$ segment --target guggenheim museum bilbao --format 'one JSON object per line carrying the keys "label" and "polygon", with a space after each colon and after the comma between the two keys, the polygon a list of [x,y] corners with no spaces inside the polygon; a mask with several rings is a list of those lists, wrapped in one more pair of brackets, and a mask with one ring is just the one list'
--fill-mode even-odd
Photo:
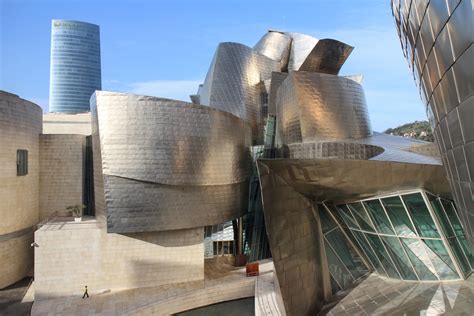
{"label": "guggenheim museum bilbao", "polygon": [[[82,295],[85,284],[91,293],[187,284],[205,279],[206,258],[222,254],[245,255],[248,261],[271,258],[274,266],[274,286],[281,315],[315,315],[337,294],[354,287],[370,274],[410,282],[467,280],[474,268],[474,203],[472,194],[474,174],[474,129],[468,124],[474,113],[472,1],[392,1],[392,5],[403,48],[427,104],[427,111],[435,132],[437,144],[373,132],[360,76],[337,75],[354,48],[335,39],[319,39],[300,33],[269,31],[252,47],[230,42],[219,43],[204,81],[189,102],[126,93],[95,90],[90,98],[90,131],[76,131],[78,124],[58,122],[62,132],[54,132],[54,119],[48,118],[48,133],[44,129],[41,107],[7,92],[0,92],[0,129],[3,141],[0,147],[0,214],[0,289],[20,280],[34,268],[35,301]],[[212,240],[213,231],[232,222],[233,236],[226,246]],[[85,204],[82,222],[75,222],[66,211],[67,205]],[[174,313],[218,302],[218,298],[206,297],[168,313]],[[55,109],[72,109],[58,102]],[[74,107],[83,109],[85,105],[74,102]],[[70,132],[64,133],[64,124],[69,124]]]}

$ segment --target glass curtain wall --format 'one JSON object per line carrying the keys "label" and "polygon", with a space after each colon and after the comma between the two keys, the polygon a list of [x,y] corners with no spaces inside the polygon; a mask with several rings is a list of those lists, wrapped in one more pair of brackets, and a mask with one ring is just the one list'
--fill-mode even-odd
{"label": "glass curtain wall", "polygon": [[470,274],[474,267],[474,258],[469,247],[454,205],[451,201],[440,198],[428,193],[427,194],[428,198],[432,207],[435,212],[440,224],[441,228],[452,251],[456,260],[457,260],[462,271],[465,276]]}
{"label": "glass curtain wall", "polygon": [[372,267],[377,273],[393,278],[408,280],[453,280],[466,278],[472,271],[474,265],[472,253],[470,251],[462,228],[453,203],[420,190],[405,194],[385,196],[335,206],[325,205],[331,212],[338,215],[347,226],[360,247],[364,252]]}
{"label": "glass curtain wall", "polygon": [[370,268],[364,260],[356,247],[348,237],[337,221],[329,211],[320,205],[318,208],[322,232],[324,240],[325,251],[331,280],[331,286],[333,294],[347,287],[369,273]]}

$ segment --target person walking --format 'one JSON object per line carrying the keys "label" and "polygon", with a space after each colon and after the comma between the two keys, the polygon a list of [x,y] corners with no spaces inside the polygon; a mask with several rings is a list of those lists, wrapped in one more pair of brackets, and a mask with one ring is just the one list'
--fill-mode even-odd
{"label": "person walking", "polygon": [[86,298],[85,297],[89,298],[88,289],[86,284],[85,289],[85,291],[83,296],[82,299]]}

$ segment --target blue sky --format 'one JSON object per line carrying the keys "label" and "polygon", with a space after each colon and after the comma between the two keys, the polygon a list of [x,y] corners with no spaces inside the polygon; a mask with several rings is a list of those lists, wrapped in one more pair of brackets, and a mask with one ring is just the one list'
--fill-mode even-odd
{"label": "blue sky", "polygon": [[179,99],[188,101],[188,95],[196,92],[198,84],[203,81],[218,42],[238,42],[252,47],[269,29],[307,33],[317,38],[335,38],[356,47],[342,69],[340,75],[362,74],[373,129],[379,131],[411,121],[425,119],[424,107],[401,50],[391,13],[389,0],[260,0],[202,0],[198,1],[166,0],[0,0],[0,89],[17,94],[40,105],[46,112],[48,104],[51,19],[55,18],[79,20],[99,24],[101,28],[102,84],[104,90],[124,91]]}

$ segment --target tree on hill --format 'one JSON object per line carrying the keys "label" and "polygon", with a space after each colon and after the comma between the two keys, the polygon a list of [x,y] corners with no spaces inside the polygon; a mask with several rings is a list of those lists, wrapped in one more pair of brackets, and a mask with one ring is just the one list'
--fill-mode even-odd
{"label": "tree on hill", "polygon": [[394,135],[422,140],[432,142],[434,142],[434,137],[429,122],[425,121],[414,121],[416,122],[409,123],[399,126],[395,128],[389,128],[383,133]]}

